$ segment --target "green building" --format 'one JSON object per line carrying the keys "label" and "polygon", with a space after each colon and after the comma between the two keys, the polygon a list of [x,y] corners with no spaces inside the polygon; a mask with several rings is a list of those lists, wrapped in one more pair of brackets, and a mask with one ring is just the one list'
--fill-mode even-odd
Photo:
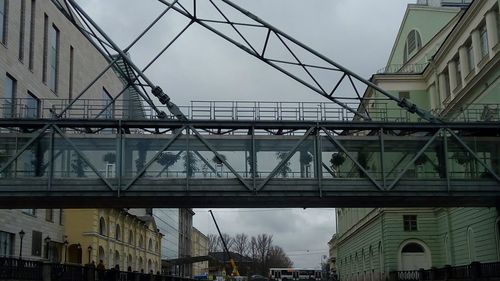
{"label": "green building", "polygon": [[[421,1],[408,7],[386,67],[372,77],[371,81],[396,96],[407,99],[422,108],[445,120],[473,122],[478,121],[500,121],[500,50],[499,35],[500,29],[499,0],[477,0],[468,5],[470,1],[437,1]],[[499,210],[495,208],[405,208],[393,209],[379,208],[361,209],[344,208],[336,210],[337,232],[329,243],[335,256],[330,257],[336,268],[336,273],[340,280],[387,280],[391,271],[415,270],[423,268],[466,265],[474,261],[491,262],[500,260],[500,221]],[[366,102],[360,106],[360,110],[368,110],[373,116],[390,121],[419,121],[417,117],[377,101],[377,94],[368,88],[364,94]],[[458,151],[449,158],[448,167],[454,179],[475,177],[479,180],[487,175],[484,167],[480,165],[465,152]],[[411,178],[439,177],[440,163],[435,151],[424,152],[406,171],[394,171],[394,174],[404,173]],[[494,148],[491,153],[479,156],[496,169],[499,174],[500,148]],[[373,156],[363,156],[367,171],[375,173],[380,160]],[[396,168],[402,166],[395,163],[403,160],[389,150],[383,162],[391,164]]]}

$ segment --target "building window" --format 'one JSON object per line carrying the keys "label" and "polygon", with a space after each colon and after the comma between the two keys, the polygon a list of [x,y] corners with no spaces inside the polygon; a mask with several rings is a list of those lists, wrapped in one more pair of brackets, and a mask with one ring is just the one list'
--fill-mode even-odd
{"label": "building window", "polygon": [[481,53],[482,57],[485,57],[488,53],[488,48],[489,48],[488,44],[488,40],[487,29],[485,24],[483,24],[479,29],[480,35],[480,39]]}
{"label": "building window", "polygon": [[104,118],[108,119],[112,119],[113,117],[113,109],[112,100],[113,100],[111,96],[105,88],[103,88],[102,92],[103,108],[106,108],[104,112],[103,113]]}
{"label": "building window", "polygon": [[466,47],[467,49],[467,58],[469,66],[469,72],[471,72],[475,67],[475,62],[474,57],[473,46],[471,42],[470,41]]}
{"label": "building window", "polygon": [[46,209],[46,215],[45,217],[46,221],[53,222],[53,209]]}
{"label": "building window", "polygon": [[150,237],[148,245],[148,249],[149,251],[153,251],[153,243],[151,238]]}
{"label": "building window", "polygon": [[3,117],[6,118],[12,118],[14,115],[14,111],[16,92],[17,82],[13,77],[8,74],[6,76],[4,88],[4,92],[3,113]]}
{"label": "building window", "polygon": [[404,227],[404,231],[410,232],[413,231],[417,231],[417,216],[415,215],[404,215],[403,218]]}
{"label": "building window", "polygon": [[134,242],[133,238],[133,234],[132,230],[129,230],[129,234],[128,241],[129,244],[133,244]]}
{"label": "building window", "polygon": [[13,256],[13,252],[15,235],[11,233],[0,231],[0,256],[7,257]]}
{"label": "building window", "polygon": [[26,117],[29,118],[39,118],[40,114],[40,101],[35,95],[30,92],[28,92],[28,94],[26,102]]}
{"label": "building window", "polygon": [[0,36],[1,42],[5,45],[7,44],[8,24],[8,5],[9,0],[0,0]]}
{"label": "building window", "polygon": [[457,57],[455,58],[456,70],[456,88],[459,89],[461,88],[462,84],[462,74],[460,61],[459,57]]}
{"label": "building window", "polygon": [[73,90],[74,72],[74,50],[73,46],[70,46],[70,58],[69,81],[69,92],[68,97],[69,95],[69,100],[72,100]]}
{"label": "building window", "polygon": [[19,43],[19,59],[22,63],[24,60],[24,54],[25,32],[25,28],[26,0],[20,0],[21,4],[20,17],[20,24]]}
{"label": "building window", "polygon": [[115,239],[119,241],[121,241],[121,229],[119,224],[117,224],[116,227]]}
{"label": "building window", "polygon": [[140,248],[144,248],[144,244],[143,237],[141,234],[139,241],[139,246]]}
{"label": "building window", "polygon": [[58,29],[55,25],[52,25],[50,32],[50,66],[49,87],[54,93],[58,93],[58,77],[59,71],[58,67],[59,63],[59,39],[60,33]]}
{"label": "building window", "polygon": [[476,261],[476,257],[475,240],[474,233],[473,229],[469,227],[467,230],[467,242],[469,261],[471,263],[475,261]]}
{"label": "building window", "polygon": [[29,69],[33,71],[34,63],[34,54],[35,34],[35,29],[36,9],[36,0],[31,0],[30,22],[29,46]]}
{"label": "building window", "polygon": [[48,14],[44,14],[44,20],[43,49],[43,58],[42,75],[42,79],[43,83],[47,84],[47,71],[48,51],[48,43],[49,23],[49,19],[47,15]]}
{"label": "building window", "polygon": [[42,253],[42,233],[38,231],[33,231],[32,234],[32,249],[31,254],[32,256],[41,257]]}
{"label": "building window", "polygon": [[411,30],[407,37],[404,53],[404,63],[406,63],[422,46],[421,36],[420,36],[419,32],[415,30]]}
{"label": "building window", "polygon": [[100,219],[99,228],[99,234],[105,236],[106,234],[106,224],[104,218],[101,217]]}
{"label": "building window", "polygon": [[410,93],[408,92],[399,92],[399,99],[410,99]]}
{"label": "building window", "polygon": [[59,224],[62,225],[64,224],[64,211],[63,209],[59,209]]}
{"label": "building window", "polygon": [[25,214],[32,215],[30,216],[35,216],[36,214],[36,209],[22,209],[22,212]]}

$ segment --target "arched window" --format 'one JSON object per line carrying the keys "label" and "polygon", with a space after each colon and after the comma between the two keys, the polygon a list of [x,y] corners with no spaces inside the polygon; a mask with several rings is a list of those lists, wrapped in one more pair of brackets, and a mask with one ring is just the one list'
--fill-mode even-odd
{"label": "arched window", "polygon": [[120,267],[120,255],[118,251],[115,251],[114,261],[114,265],[119,265]]}
{"label": "arched window", "polygon": [[497,219],[496,226],[496,230],[497,246],[497,251],[498,259],[500,259],[500,217],[499,219]]}
{"label": "arched window", "polygon": [[403,247],[402,252],[403,253],[424,253],[425,251],[425,250],[420,244],[414,243],[409,243]]}
{"label": "arched window", "polygon": [[467,242],[469,258],[469,262],[471,263],[474,261],[476,261],[476,254],[475,243],[474,232],[472,228],[470,226],[467,230]]}
{"label": "arched window", "polygon": [[133,236],[133,232],[131,229],[129,232],[128,243],[130,244],[134,244]]}
{"label": "arched window", "polygon": [[383,276],[385,272],[384,271],[384,257],[383,250],[381,242],[379,242],[378,247],[378,251],[379,259],[378,257],[379,271],[379,280],[383,280]]}
{"label": "arched window", "polygon": [[408,35],[406,40],[404,52],[404,63],[406,63],[422,46],[421,36],[417,30],[411,30]]}
{"label": "arched window", "polygon": [[99,260],[105,261],[105,252],[103,248],[103,246],[102,248],[100,245],[98,254],[99,256]]}
{"label": "arched window", "polygon": [[106,234],[106,223],[104,218],[102,217],[100,218],[99,227],[99,234],[105,236]]}
{"label": "arched window", "polygon": [[432,264],[432,258],[430,249],[427,247],[423,241],[412,239],[413,240],[406,241],[401,244],[399,251],[398,270],[401,271],[418,270],[422,268],[425,269],[429,269]]}
{"label": "arched window", "polygon": [[142,234],[139,239],[139,246],[140,248],[144,248],[144,244],[143,237]]}
{"label": "arched window", "polygon": [[444,245],[445,253],[446,263],[447,265],[451,265],[451,257],[449,241],[449,236],[447,233],[444,238]]}
{"label": "arched window", "polygon": [[159,245],[158,240],[155,245],[155,252],[159,252]]}
{"label": "arched window", "polygon": [[[130,253],[128,256],[127,263],[127,267],[128,267],[132,268],[133,266],[133,261],[132,256]],[[127,270],[128,272],[128,269]]]}
{"label": "arched window", "polygon": [[115,236],[116,240],[121,241],[122,238],[120,225],[118,224],[116,225],[116,229]]}
{"label": "arched window", "polygon": [[148,244],[148,249],[149,251],[153,251],[153,243],[151,238],[150,237]]}
{"label": "arched window", "polygon": [[139,271],[144,270],[144,265],[142,257],[139,257],[139,263],[138,267]]}
{"label": "arched window", "polygon": [[148,272],[151,272],[153,270],[152,263],[152,262],[149,258],[148,263]]}

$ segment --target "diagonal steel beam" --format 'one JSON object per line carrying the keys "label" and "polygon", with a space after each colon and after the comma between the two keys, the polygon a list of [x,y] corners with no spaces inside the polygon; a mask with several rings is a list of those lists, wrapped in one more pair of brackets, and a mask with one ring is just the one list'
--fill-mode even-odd
{"label": "diagonal steel beam", "polygon": [[0,168],[0,174],[4,172],[6,168],[10,166],[19,156],[23,153],[38,139],[43,135],[48,128],[52,126],[51,124],[46,124],[45,126],[41,128],[39,132],[26,143],[18,152],[5,163],[5,165]]}
{"label": "diagonal steel beam", "polygon": [[83,152],[80,151],[77,147],[65,134],[57,125],[53,125],[53,127],[60,136],[71,146],[78,155],[78,156],[82,158],[91,169],[109,189],[109,190],[114,191],[113,187],[108,181],[91,162],[86,156]]}
{"label": "diagonal steel beam", "polygon": [[138,173],[127,185],[122,191],[125,191],[129,189],[138,179],[142,177],[142,176],[151,165],[159,158],[161,154],[171,146],[178,138],[182,133],[182,132],[186,127],[187,126],[182,126],[177,132],[154,156]]}
{"label": "diagonal steel beam", "polygon": [[377,180],[373,178],[363,166],[358,162],[356,158],[352,156],[346,148],[337,140],[333,137],[333,136],[326,128],[322,127],[322,129],[327,135],[329,140],[351,159],[355,164],[369,179],[376,188],[382,191],[384,190],[377,181]]}
{"label": "diagonal steel beam", "polygon": [[199,153],[199,151],[194,151],[195,155],[202,160],[207,167],[218,177],[222,177],[222,173],[221,175],[211,164],[204,156]]}
{"label": "diagonal steel beam", "polygon": [[[67,0],[75,10],[81,14],[101,35],[105,39],[109,42],[121,58],[125,62],[138,74],[153,91],[156,97],[157,96],[165,97],[165,103],[170,112],[177,118],[181,120],[187,120],[187,118],[180,110],[177,105],[176,105],[171,101],[169,96],[167,95],[156,85],[129,59],[126,54],[95,22],[74,0]],[[160,114],[160,117],[164,118],[166,114]]]}
{"label": "diagonal steel beam", "polygon": [[459,136],[455,134],[452,130],[448,129],[445,129],[468,151],[485,169],[487,169],[490,174],[498,181],[500,182],[500,176],[496,174],[494,170],[488,165],[468,146],[463,140],[461,140]]}
{"label": "diagonal steel beam", "polygon": [[403,169],[387,189],[387,190],[391,190],[394,189],[397,184],[401,179],[407,171],[411,165],[413,165],[416,160],[423,154],[424,154],[427,149],[436,139],[439,136],[443,129],[439,129],[433,136],[418,152],[404,167]]}
{"label": "diagonal steel beam", "polygon": [[311,134],[315,128],[316,127],[310,127],[303,136],[292,149],[288,153],[284,159],[277,165],[266,179],[261,183],[257,189],[257,191],[261,191],[270,180],[276,176],[279,171],[291,158],[297,151],[301,144],[304,143]]}
{"label": "diagonal steel beam", "polygon": [[213,147],[213,146],[208,143],[203,137],[194,127],[190,126],[190,128],[194,133],[199,140],[213,153],[214,153],[217,158],[222,161],[225,166],[233,173],[244,186],[244,187],[250,191],[254,190],[252,188],[236,170],[224,159],[221,156]]}

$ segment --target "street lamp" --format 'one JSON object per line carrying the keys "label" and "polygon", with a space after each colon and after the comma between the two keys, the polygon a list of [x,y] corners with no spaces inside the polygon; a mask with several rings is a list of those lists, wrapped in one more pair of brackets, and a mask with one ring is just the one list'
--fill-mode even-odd
{"label": "street lamp", "polygon": [[44,240],[44,241],[46,244],[46,259],[49,259],[49,244],[51,241],[51,239],[48,235]]}
{"label": "street lamp", "polygon": [[90,264],[91,260],[92,246],[88,246],[87,251],[88,249],[88,264]]}
{"label": "street lamp", "polygon": [[19,233],[20,239],[20,246],[19,259],[22,259],[22,246],[23,240],[25,233],[22,229]]}
{"label": "street lamp", "polygon": [[68,247],[69,242],[66,240],[64,241],[65,253],[65,258],[64,263],[67,263]]}

